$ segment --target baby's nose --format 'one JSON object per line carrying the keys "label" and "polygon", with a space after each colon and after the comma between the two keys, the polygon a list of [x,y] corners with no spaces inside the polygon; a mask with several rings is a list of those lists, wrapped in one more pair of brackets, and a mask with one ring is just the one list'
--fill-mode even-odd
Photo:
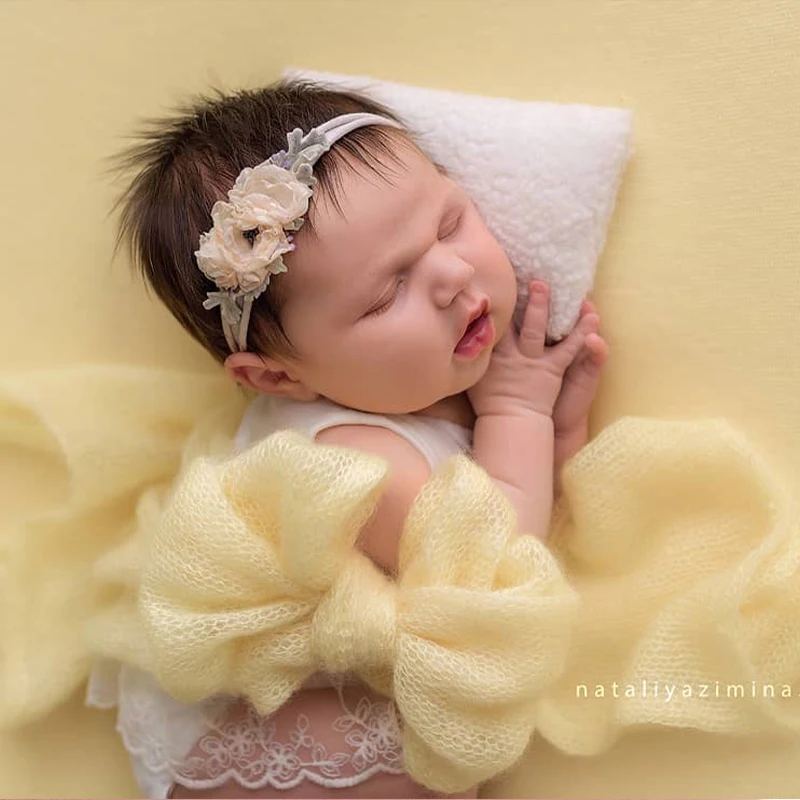
{"label": "baby's nose", "polygon": [[435,269],[435,290],[437,303],[443,307],[449,306],[455,297],[469,286],[475,273],[475,268],[470,263],[451,252],[445,256],[441,258]]}

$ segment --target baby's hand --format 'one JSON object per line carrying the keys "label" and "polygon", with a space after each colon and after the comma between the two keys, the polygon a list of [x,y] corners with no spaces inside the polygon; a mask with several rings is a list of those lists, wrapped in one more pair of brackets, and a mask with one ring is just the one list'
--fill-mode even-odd
{"label": "baby's hand", "polygon": [[[557,476],[562,465],[587,443],[588,435],[589,413],[597,392],[602,369],[607,360],[609,352],[608,345],[598,331],[592,331],[586,338],[581,351],[565,373],[560,393],[554,408],[553,415],[555,438],[555,463]],[[587,300],[582,306],[581,318],[591,315],[596,317],[599,325],[599,316],[593,303]]]}
{"label": "baby's hand", "polygon": [[560,392],[565,372],[581,351],[588,335],[597,327],[599,320],[597,314],[592,313],[582,316],[567,338],[552,346],[546,346],[545,341],[549,311],[549,288],[546,283],[535,281],[531,283],[529,299],[521,329],[517,336],[511,324],[492,352],[490,365],[482,379],[466,392],[477,416],[495,414],[500,415],[532,412],[550,417]]}

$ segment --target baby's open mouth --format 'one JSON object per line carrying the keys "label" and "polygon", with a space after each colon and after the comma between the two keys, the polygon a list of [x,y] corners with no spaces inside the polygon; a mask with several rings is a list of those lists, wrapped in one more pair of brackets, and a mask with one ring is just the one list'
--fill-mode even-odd
{"label": "baby's open mouth", "polygon": [[484,316],[485,318],[485,314],[481,314],[481,315],[471,322],[468,326],[466,330],[466,332],[468,332],[474,328],[480,321]]}
{"label": "baby's open mouth", "polygon": [[492,341],[494,335],[494,331],[490,315],[488,313],[484,313],[469,324],[464,334],[455,348],[455,352],[460,355],[469,357],[473,357]]}
{"label": "baby's open mouth", "polygon": [[465,340],[468,335],[485,319],[487,313],[484,313],[471,322],[467,327],[464,334],[460,340],[459,339],[459,344]]}

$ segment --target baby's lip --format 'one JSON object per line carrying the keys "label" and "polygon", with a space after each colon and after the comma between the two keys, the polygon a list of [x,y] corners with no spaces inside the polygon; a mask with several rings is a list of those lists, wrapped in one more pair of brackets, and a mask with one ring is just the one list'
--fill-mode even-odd
{"label": "baby's lip", "polygon": [[463,327],[462,332],[458,340],[459,341],[463,338],[470,324],[488,311],[488,298],[483,298],[479,304],[469,313],[467,320]]}

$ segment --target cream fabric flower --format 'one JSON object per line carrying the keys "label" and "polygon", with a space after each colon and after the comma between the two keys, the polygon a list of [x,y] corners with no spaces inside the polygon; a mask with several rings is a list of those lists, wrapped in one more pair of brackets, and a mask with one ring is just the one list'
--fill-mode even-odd
{"label": "cream fabric flower", "polygon": [[234,216],[242,230],[250,230],[261,226],[270,227],[286,226],[306,214],[312,191],[310,187],[301,182],[293,172],[272,164],[267,163],[251,168],[246,168],[241,172],[228,196],[235,209]]}
{"label": "cream fabric flower", "polygon": [[242,216],[231,203],[217,201],[212,208],[213,227],[200,237],[200,248],[195,254],[200,268],[207,277],[216,283],[220,289],[248,292],[258,289],[265,281],[268,275],[286,271],[285,266],[279,256],[294,249],[281,226],[274,226],[259,232],[252,241],[244,235],[245,231],[256,228],[257,224],[241,227]]}

